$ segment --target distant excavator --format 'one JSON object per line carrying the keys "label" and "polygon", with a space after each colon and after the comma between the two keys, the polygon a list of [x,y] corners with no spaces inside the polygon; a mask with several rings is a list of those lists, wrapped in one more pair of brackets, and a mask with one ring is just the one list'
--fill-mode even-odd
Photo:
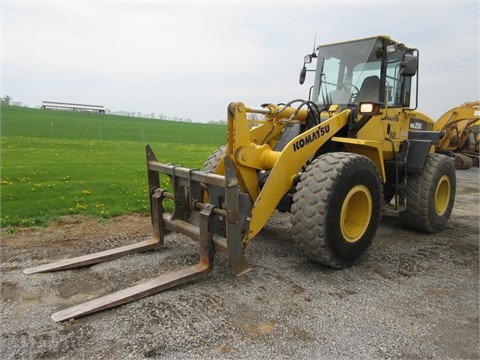
{"label": "distant excavator", "polygon": [[444,137],[439,140],[437,147],[437,152],[452,153],[455,158],[455,169],[467,169],[473,166],[479,166],[480,119],[480,101],[473,102],[467,102],[457,107],[451,109],[444,113],[435,123],[434,128],[437,131],[441,131],[445,133]]}

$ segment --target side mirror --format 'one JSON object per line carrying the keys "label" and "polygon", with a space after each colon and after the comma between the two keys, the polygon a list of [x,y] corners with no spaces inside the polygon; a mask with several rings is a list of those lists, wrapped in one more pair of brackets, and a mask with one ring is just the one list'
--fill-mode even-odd
{"label": "side mirror", "polygon": [[305,55],[304,60],[304,64],[302,69],[301,70],[299,78],[299,82],[301,85],[305,82],[307,70],[306,68],[306,64],[308,64],[312,63],[313,58],[316,58],[316,54],[313,52],[314,53]]}
{"label": "side mirror", "polygon": [[312,61],[312,56],[311,54],[307,54],[306,56],[305,54],[304,60],[304,64],[310,64]]}
{"label": "side mirror", "polygon": [[415,76],[418,68],[418,57],[414,55],[406,54],[405,54],[403,58],[403,60],[400,65],[400,73],[402,76],[406,76],[410,77]]}
{"label": "side mirror", "polygon": [[304,81],[305,82],[307,70],[305,64],[301,70],[299,78],[299,81],[300,85],[303,85]]}

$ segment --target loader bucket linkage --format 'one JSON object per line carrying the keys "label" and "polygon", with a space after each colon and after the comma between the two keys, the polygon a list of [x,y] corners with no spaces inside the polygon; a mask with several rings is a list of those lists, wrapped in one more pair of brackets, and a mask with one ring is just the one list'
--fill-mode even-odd
{"label": "loader bucket linkage", "polygon": [[[226,177],[158,162],[151,148],[147,144],[146,151],[153,235],[152,239],[113,249],[25,269],[25,274],[62,270],[91,265],[133,253],[155,248],[163,244],[165,236],[173,232],[181,233],[199,242],[199,262],[195,265],[173,272],[164,274],[148,281],[52,314],[52,320],[59,322],[82,316],[117,306],[149,296],[167,289],[199,278],[209,273],[212,269],[214,252],[222,252],[227,256],[236,274],[241,275],[251,270],[245,257],[242,239],[242,228],[248,220],[247,216],[250,212],[250,202],[247,195],[239,192],[234,168],[227,156],[225,160]],[[160,188],[160,174],[168,175],[174,192],[172,193]],[[164,213],[163,202],[166,198],[174,201],[174,210],[172,214]]]}

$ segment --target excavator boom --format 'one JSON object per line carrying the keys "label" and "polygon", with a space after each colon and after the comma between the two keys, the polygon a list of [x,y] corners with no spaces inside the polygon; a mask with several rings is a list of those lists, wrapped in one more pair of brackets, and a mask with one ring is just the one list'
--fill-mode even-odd
{"label": "excavator boom", "polygon": [[480,100],[473,102],[468,102],[449,110],[442,115],[436,122],[434,126],[437,131],[444,132],[445,136],[439,141],[438,146],[439,151],[448,152],[452,152],[455,157],[455,167],[458,169],[466,169],[474,165],[479,166],[479,160],[480,124]]}

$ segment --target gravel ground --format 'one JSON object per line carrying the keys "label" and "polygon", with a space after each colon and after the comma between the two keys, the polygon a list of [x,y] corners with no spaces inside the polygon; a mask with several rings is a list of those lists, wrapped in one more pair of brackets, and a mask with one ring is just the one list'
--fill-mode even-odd
{"label": "gravel ground", "polygon": [[213,272],[206,278],[109,310],[63,323],[56,323],[49,317],[54,312],[146,280],[164,272],[196,263],[196,245],[182,236],[171,235],[163,248],[84,268],[53,273],[25,275],[23,269],[58,259],[106,249],[147,239],[150,233],[149,218],[138,216],[116,218],[104,223],[81,217],[67,217],[45,229],[20,229],[12,234],[3,233],[1,243],[1,328],[0,353],[2,359],[203,359],[210,358],[233,359],[365,359],[382,358],[479,359],[479,168],[457,171],[457,198],[451,220],[443,232],[432,235],[418,233],[401,228],[397,215],[384,213],[375,241],[364,260],[357,266],[343,270],[333,270],[310,263],[291,243],[290,219],[288,214],[275,214],[247,250],[247,257],[255,270],[237,279],[223,255],[217,255]]}

